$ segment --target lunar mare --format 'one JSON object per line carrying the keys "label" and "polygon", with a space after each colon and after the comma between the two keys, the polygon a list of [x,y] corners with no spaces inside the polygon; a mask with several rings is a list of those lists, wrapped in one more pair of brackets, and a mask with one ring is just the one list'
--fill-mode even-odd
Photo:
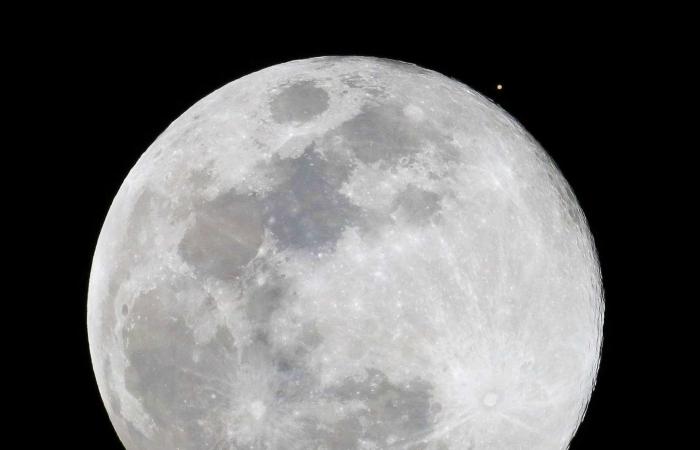
{"label": "lunar mare", "polygon": [[88,328],[93,367],[105,406],[122,443],[128,450],[330,449],[566,449],[582,418],[594,385],[601,347],[604,303],[597,255],[583,214],[567,182],[539,144],[507,113],[465,85],[434,72],[396,61],[358,57],[324,57],[279,64],[236,80],[200,100],[166,129],[138,160],[115,197],[97,243],[89,285]]}

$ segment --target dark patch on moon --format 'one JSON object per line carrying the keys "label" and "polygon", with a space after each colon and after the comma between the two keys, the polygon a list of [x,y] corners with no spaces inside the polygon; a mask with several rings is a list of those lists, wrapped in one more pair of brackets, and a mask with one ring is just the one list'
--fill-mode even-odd
{"label": "dark patch on moon", "polygon": [[252,196],[240,194],[233,191],[221,195],[212,201],[202,205],[196,209],[194,224],[188,229],[177,250],[183,259],[198,272],[224,280],[238,278],[246,264],[254,258],[263,239],[263,218],[258,200]]}
{"label": "dark patch on moon", "polygon": [[[272,191],[260,196],[239,194],[234,190],[221,195],[210,202],[196,206],[194,223],[186,232],[178,248],[180,256],[199,273],[225,280],[238,279],[245,267],[256,255],[267,227],[277,241],[278,249],[301,249],[316,253],[331,251],[347,227],[357,225],[364,230],[372,219],[367,211],[352,204],[340,190],[354,168],[350,155],[354,154],[364,163],[385,162],[396,164],[403,158],[421,151],[427,139],[447,149],[449,145],[434,128],[423,123],[416,124],[404,115],[401,105],[375,105],[366,107],[363,111],[323,138],[324,153],[318,151],[314,142],[297,158],[276,158],[257,169],[267,174],[276,184]],[[393,211],[400,210],[411,224],[425,224],[439,209],[439,195],[410,186],[396,200]],[[332,143],[334,137],[341,137],[344,144],[339,147]]]}
{"label": "dark patch on moon", "polygon": [[305,363],[304,359],[298,357],[290,358],[279,355],[275,355],[275,371],[278,382],[275,387],[274,397],[280,401],[292,405],[305,403],[316,394],[318,387],[318,380],[317,375],[312,373]]}
{"label": "dark patch on moon", "polygon": [[318,87],[311,81],[301,81],[285,87],[274,97],[270,105],[272,117],[277,123],[300,122],[305,122],[323,113],[329,107],[329,94],[323,89]]}
{"label": "dark patch on moon", "polygon": [[211,341],[202,345],[196,345],[191,329],[172,307],[174,293],[166,288],[157,288],[136,299],[122,333],[128,364],[125,375],[126,388],[143,406],[156,425],[153,441],[167,449],[170,444],[185,449],[195,449],[215,435],[214,430],[203,428],[201,423],[217,423],[216,412],[229,403],[227,377],[236,371],[237,350],[229,331],[220,327]]}
{"label": "dark patch on moon", "polygon": [[207,187],[213,181],[213,177],[211,172],[211,168],[206,168],[204,169],[198,169],[192,170],[189,174],[187,178],[192,190],[196,191],[200,191]]}
{"label": "dark patch on moon", "polygon": [[342,124],[339,128],[338,133],[351,148],[361,162],[372,163],[382,160],[389,161],[395,161],[404,156],[419,152],[421,148],[421,137],[417,132],[415,125],[406,119],[398,107],[386,105],[365,107],[363,111],[356,116]]}
{"label": "dark patch on moon", "polygon": [[394,201],[393,210],[401,215],[410,223],[418,225],[425,225],[441,208],[441,203],[442,196],[434,192],[423,190],[410,183],[406,189],[398,194]]}
{"label": "dark patch on moon", "polygon": [[403,158],[412,156],[424,150],[427,144],[431,143],[441,150],[442,158],[453,159],[456,152],[449,136],[444,135],[427,120],[419,122],[413,121],[404,114],[404,105],[397,102],[386,103],[386,102],[365,105],[360,113],[343,123],[329,135],[341,138],[343,143],[351,149],[360,161],[368,164],[383,162],[394,165]]}
{"label": "dark patch on moon", "polygon": [[287,175],[285,180],[263,199],[263,210],[267,225],[278,240],[278,245],[283,249],[287,247],[317,251],[335,244],[346,227],[355,221],[360,212],[359,208],[351,204],[347,198],[338,191],[349,175],[350,167],[345,161],[325,159],[312,146],[308,147],[299,158],[279,160],[275,163],[276,169]]}
{"label": "dark patch on moon", "polygon": [[104,375],[107,382],[108,390],[108,400],[111,412],[117,416],[121,416],[121,402],[118,395],[113,388],[112,384],[113,380],[112,375],[112,370],[111,359],[107,354],[103,360]]}
{"label": "dark patch on moon", "polygon": [[401,385],[391,383],[383,372],[377,369],[372,368],[366,370],[366,376],[360,380],[351,378],[328,390],[327,394],[342,401],[360,401],[364,406],[353,415],[341,420],[333,426],[331,430],[322,432],[323,442],[329,444],[330,448],[355,449],[360,448],[360,441],[371,441],[380,448],[400,444],[407,445],[415,438],[424,436],[431,431],[436,421],[436,415],[441,406],[432,400],[432,385],[420,379],[416,379]]}
{"label": "dark patch on moon", "polygon": [[[241,194],[233,190],[219,196],[212,201],[195,206],[194,222],[186,232],[178,247],[179,254],[196,272],[224,280],[239,279],[245,268],[255,257],[262,242],[265,228],[269,229],[277,241],[278,249],[301,249],[313,252],[331,250],[347,226],[355,223],[360,219],[361,209],[353,205],[339,190],[347,179],[352,168],[349,161],[341,157],[324,158],[311,144],[298,158],[273,160],[266,168],[279,183],[273,191],[262,196]],[[250,312],[255,316],[264,312]]]}
{"label": "dark patch on moon", "polygon": [[[246,294],[246,304],[245,309],[247,317],[254,326],[261,327],[266,327],[271,318],[273,313],[282,305],[283,298],[288,295],[289,281],[273,271],[272,269],[258,269],[254,275],[250,280],[246,280],[243,289]],[[265,277],[262,281],[258,281],[259,276]]]}

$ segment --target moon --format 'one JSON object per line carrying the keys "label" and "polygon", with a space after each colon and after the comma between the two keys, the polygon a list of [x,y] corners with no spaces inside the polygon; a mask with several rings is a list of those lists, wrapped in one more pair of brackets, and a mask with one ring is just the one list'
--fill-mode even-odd
{"label": "moon", "polygon": [[241,78],[204,97],[176,120],[149,147],[126,177],[110,208],[96,246],[89,285],[87,326],[93,367],[105,407],[121,441],[128,450],[219,450],[240,449],[329,450],[566,449],[583,417],[595,383],[601,350],[604,303],[597,253],[584,215],[566,180],[540,145],[506,112],[462,83],[412,64],[366,57],[322,57],[279,64]]}

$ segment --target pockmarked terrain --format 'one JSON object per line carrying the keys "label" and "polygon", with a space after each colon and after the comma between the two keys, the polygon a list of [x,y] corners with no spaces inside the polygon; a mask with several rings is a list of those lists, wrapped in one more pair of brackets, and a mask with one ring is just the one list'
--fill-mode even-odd
{"label": "pockmarked terrain", "polygon": [[128,450],[321,449],[565,449],[582,418],[595,382],[602,338],[603,298],[596,252],[583,214],[567,183],[540,145],[504,111],[460,82],[410,64],[363,57],[324,57],[277,65],[232,82],[196,103],[155,140],[127,176],[111,207],[99,237],[90,278],[88,320],[91,355],[102,398],[119,437]]}

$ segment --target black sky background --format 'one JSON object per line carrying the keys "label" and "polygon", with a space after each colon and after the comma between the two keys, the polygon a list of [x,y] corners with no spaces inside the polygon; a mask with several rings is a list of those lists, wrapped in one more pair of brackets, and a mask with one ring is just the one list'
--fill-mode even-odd
{"label": "black sky background", "polygon": [[41,42],[42,52],[28,57],[47,89],[45,107],[59,122],[39,151],[43,169],[53,178],[46,178],[50,194],[42,203],[41,215],[52,224],[54,250],[50,258],[51,296],[43,318],[48,324],[36,339],[51,337],[52,349],[41,353],[39,375],[50,374],[51,383],[41,383],[48,395],[30,415],[45,424],[52,442],[61,448],[122,449],[102,404],[91,368],[85,322],[88,280],[92,255],[101,226],[115,193],[137,159],[165,128],[196,101],[225,84],[248,73],[290,60],[325,55],[360,55],[390,58],[414,63],[450,76],[486,95],[516,118],[544,147],[565,175],[586,214],[600,256],[606,300],[603,354],[597,384],[587,414],[570,449],[654,448],[658,424],[673,414],[662,406],[664,394],[654,385],[672,357],[657,338],[666,328],[651,325],[655,303],[662,294],[649,282],[648,255],[659,245],[653,237],[654,226],[670,207],[661,193],[648,185],[650,171],[664,171],[656,146],[644,138],[646,126],[636,120],[641,104],[637,98],[644,89],[639,75],[655,64],[643,56],[646,50],[637,37],[602,26],[579,29],[570,36],[560,30],[542,33],[537,39],[525,39],[526,32],[498,40],[484,34],[475,39],[456,28],[428,39],[408,32],[376,32],[358,35],[285,32],[266,42],[245,33],[191,36],[184,30],[158,34],[146,40],[124,29],[101,33],[98,26],[57,31],[58,39]]}

